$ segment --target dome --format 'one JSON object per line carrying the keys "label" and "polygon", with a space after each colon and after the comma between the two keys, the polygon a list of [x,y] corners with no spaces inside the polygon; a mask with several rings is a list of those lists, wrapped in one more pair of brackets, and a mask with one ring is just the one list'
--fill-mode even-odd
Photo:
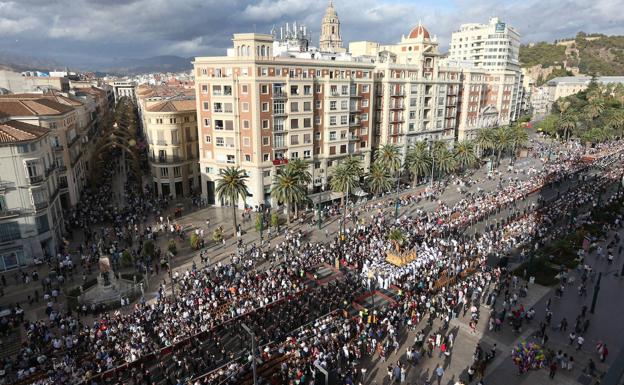
{"label": "dome", "polygon": [[409,35],[409,39],[417,38],[421,36],[424,38],[429,39],[430,35],[427,29],[421,25],[418,25],[418,26],[412,29]]}

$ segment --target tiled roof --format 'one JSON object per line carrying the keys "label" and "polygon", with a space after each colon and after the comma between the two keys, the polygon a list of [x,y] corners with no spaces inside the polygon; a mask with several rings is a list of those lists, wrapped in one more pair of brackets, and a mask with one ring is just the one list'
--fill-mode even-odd
{"label": "tiled roof", "polygon": [[33,140],[41,137],[50,131],[48,129],[38,126],[14,120],[9,120],[4,122],[0,121],[0,143],[13,143]]}
{"label": "tiled roof", "polygon": [[155,104],[147,108],[148,111],[153,112],[173,112],[192,111],[196,110],[196,104],[195,100],[171,100]]}
{"label": "tiled roof", "polygon": [[52,98],[46,98],[41,95],[37,98],[33,98],[27,97],[21,98],[14,95],[2,95],[5,96],[14,96],[12,97],[0,97],[0,113],[10,116],[26,116],[49,115],[60,115],[72,111],[73,107],[59,102]]}
{"label": "tiled roof", "polygon": [[74,106],[80,106],[84,104],[78,100],[62,95],[57,91],[49,91],[43,94],[33,93],[12,94],[4,95],[0,95],[0,98],[13,99],[19,99],[23,100],[30,99],[41,99],[43,98],[55,101],[62,104]]}

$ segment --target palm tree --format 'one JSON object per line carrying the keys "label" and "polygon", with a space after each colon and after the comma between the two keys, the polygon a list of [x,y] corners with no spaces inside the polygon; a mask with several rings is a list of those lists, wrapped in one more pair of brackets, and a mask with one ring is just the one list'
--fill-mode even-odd
{"label": "palm tree", "polygon": [[378,163],[373,163],[370,168],[370,171],[367,177],[368,184],[371,192],[375,196],[380,194],[391,189],[392,187],[391,175],[386,167]]}
{"label": "palm tree", "polygon": [[620,109],[610,111],[610,113],[607,117],[606,122],[608,126],[614,129],[617,133],[621,135],[624,128],[624,110]]}
{"label": "palm tree", "polygon": [[284,167],[277,172],[275,178],[271,191],[271,196],[275,198],[280,202],[286,205],[287,222],[290,226],[290,208],[291,204],[295,204],[295,205],[305,199],[306,194],[304,189],[299,182],[300,182],[296,169],[292,167]]}
{"label": "palm tree", "polygon": [[232,207],[232,214],[234,227],[234,231],[237,232],[236,209],[236,204],[240,196],[244,201],[249,193],[246,183],[248,177],[245,171],[237,167],[228,167],[225,169],[220,169],[219,174],[219,178],[217,182],[216,192],[219,199],[227,199],[230,203]]}
{"label": "palm tree", "polygon": [[493,147],[496,151],[497,156],[496,163],[497,167],[500,163],[500,159],[502,155],[506,150],[510,148],[511,144],[511,137],[509,128],[505,127],[500,127],[494,130]]}
{"label": "palm tree", "polygon": [[463,170],[468,167],[472,167],[477,163],[477,158],[475,148],[473,142],[465,140],[463,141],[455,142],[454,151],[454,156],[456,160],[459,167]]}
{"label": "palm tree", "polygon": [[359,179],[363,173],[362,162],[360,157],[352,155],[348,155],[350,156],[344,157],[340,163],[346,167],[349,171],[353,173],[357,176],[359,181]]}
{"label": "palm tree", "polygon": [[[312,176],[308,169],[308,164],[303,159],[299,158],[295,158],[288,163],[286,167],[293,171],[298,184],[306,196],[308,186],[312,181]],[[295,216],[298,216],[298,201],[295,206]]]}
{"label": "palm tree", "polygon": [[570,111],[566,113],[561,115],[557,121],[556,125],[559,130],[563,131],[563,135],[564,141],[568,140],[572,131],[575,130],[577,122],[577,117],[575,113]]}
{"label": "palm tree", "polygon": [[418,141],[408,150],[406,158],[406,165],[413,178],[413,186],[417,186],[418,178],[427,174],[431,167],[431,158],[427,147],[427,143],[423,141]]}
{"label": "palm tree", "polygon": [[400,229],[396,228],[389,231],[388,236],[388,240],[392,242],[394,245],[397,252],[397,253],[401,253],[400,252],[401,247],[406,240],[406,238],[404,234]]}
{"label": "palm tree", "polygon": [[447,147],[442,147],[437,150],[435,154],[435,165],[440,175],[445,174],[451,173],[456,169],[457,163],[453,153]]}
{"label": "palm tree", "polygon": [[529,140],[529,136],[527,132],[523,127],[519,126],[515,126],[510,129],[510,138],[512,153],[512,160],[515,160],[517,150],[523,147],[527,144]]}
{"label": "palm tree", "polygon": [[332,176],[330,180],[330,185],[331,189],[335,192],[342,192],[343,196],[341,199],[341,203],[344,207],[345,203],[345,197],[348,197],[350,191],[352,191],[358,187],[359,177],[352,172],[347,166],[341,163],[336,166],[333,171]]}
{"label": "palm tree", "polygon": [[391,144],[385,144],[380,147],[375,154],[375,162],[385,165],[390,173],[393,174],[400,169],[401,161],[401,157],[399,147],[395,145]]}
{"label": "palm tree", "polygon": [[477,139],[476,137],[475,142],[478,148],[477,151],[480,157],[483,153],[483,150],[493,149],[494,135],[494,129],[489,127],[485,128],[479,130],[477,134]]}

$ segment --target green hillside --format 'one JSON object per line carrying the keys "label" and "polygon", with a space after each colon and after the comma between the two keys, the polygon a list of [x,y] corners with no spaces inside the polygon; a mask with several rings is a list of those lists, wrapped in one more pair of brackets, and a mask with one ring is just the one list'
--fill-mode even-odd
{"label": "green hillside", "polygon": [[[528,67],[540,65],[544,68],[555,65],[561,65],[565,59],[568,65],[579,67],[581,73],[607,76],[620,75],[624,74],[624,36],[608,36],[600,34],[587,35],[581,32],[575,38],[574,48],[578,49],[578,55],[574,51],[567,55],[565,46],[544,42],[537,43],[531,46],[525,45],[520,46],[519,59],[523,67]],[[590,38],[598,38],[594,40]]]}

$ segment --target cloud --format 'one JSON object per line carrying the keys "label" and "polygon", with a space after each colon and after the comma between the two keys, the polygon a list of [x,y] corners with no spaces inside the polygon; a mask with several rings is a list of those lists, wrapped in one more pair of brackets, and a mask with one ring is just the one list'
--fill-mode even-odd
{"label": "cloud", "polygon": [[[231,43],[232,34],[238,32],[268,32],[272,26],[295,21],[306,24],[312,32],[314,41],[318,39],[321,19],[327,6],[325,1],[277,0],[67,0],[0,0],[0,36],[11,36],[11,39],[0,39],[0,50],[12,50],[25,54],[55,57],[61,62],[65,58],[76,64],[82,55],[84,62],[95,63],[113,58],[134,57],[147,57],[160,54],[197,55],[223,55]],[[621,0],[504,0],[339,0],[334,5],[340,18],[343,41],[372,40],[387,43],[396,42],[420,21],[439,39],[441,50],[445,51],[452,32],[463,23],[476,22],[486,23],[489,16],[497,16],[518,30],[524,43],[575,36],[578,31],[624,34],[624,13],[620,12]]]}

